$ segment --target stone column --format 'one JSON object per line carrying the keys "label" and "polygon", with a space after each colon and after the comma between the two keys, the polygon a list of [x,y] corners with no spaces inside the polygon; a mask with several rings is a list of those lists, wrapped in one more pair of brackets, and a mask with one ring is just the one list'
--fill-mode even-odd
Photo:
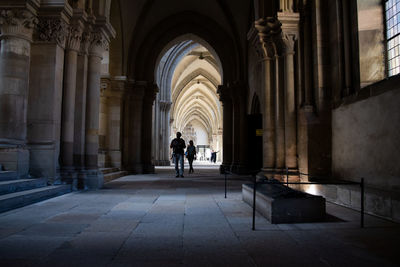
{"label": "stone column", "polygon": [[275,165],[276,171],[282,171],[285,167],[285,123],[284,98],[285,96],[283,82],[283,68],[282,59],[279,55],[276,47],[275,52],[274,60],[275,68],[275,126],[276,131],[275,138],[275,153],[276,151],[275,160]]}
{"label": "stone column", "polygon": [[108,48],[108,42],[104,33],[99,29],[95,29],[95,31],[91,33],[91,38],[89,50],[88,65],[88,80],[87,91],[86,114],[85,145],[85,155],[86,179],[85,184],[88,189],[92,189],[101,188],[103,184],[103,175],[98,169],[99,130],[100,85],[101,71],[101,63],[103,51]]}
{"label": "stone column", "polygon": [[172,103],[167,101],[164,116],[164,121],[163,130],[164,128],[163,137],[163,144],[164,148],[163,159],[163,165],[168,166],[170,165],[170,147],[169,149],[170,143],[170,111]]}
{"label": "stone column", "polygon": [[285,41],[285,159],[286,167],[290,169],[297,170],[297,145],[296,112],[295,89],[294,50],[295,35],[287,34],[284,33],[283,38],[284,43]]}
{"label": "stone column", "polygon": [[151,136],[152,130],[152,117],[153,105],[158,89],[156,85],[147,86],[143,100],[142,126],[142,159],[143,173],[154,173],[154,166],[152,162],[151,154],[152,140]]}
{"label": "stone column", "polygon": [[80,48],[81,37],[82,33],[83,23],[79,21],[76,21],[70,25],[69,32],[66,43],[66,48],[64,68],[64,82],[62,106],[61,145],[61,151],[62,177],[70,183],[72,183],[74,188],[77,188],[77,176],[75,171],[73,158],[74,140],[75,107],[77,68],[77,62],[78,52]]}
{"label": "stone column", "polygon": [[299,23],[300,17],[298,13],[290,12],[293,10],[289,9],[282,13],[278,12],[278,20],[282,23],[281,30],[282,28],[281,38],[277,40],[277,45],[281,45],[283,49],[284,59],[284,81],[285,92],[284,96],[285,128],[285,164],[288,169],[294,171],[298,171],[297,150],[297,124],[296,109],[295,86],[295,64],[294,62],[295,46],[297,40]]}
{"label": "stone column", "polygon": [[141,151],[142,147],[142,122],[143,100],[144,95],[146,86],[146,82],[128,82],[125,90],[127,91],[124,100],[125,100],[124,107],[124,138],[123,161],[124,169],[132,173],[142,173],[143,170],[142,165]]}
{"label": "stone column", "polygon": [[233,134],[232,136],[233,128],[233,118],[232,99],[230,95],[229,89],[225,86],[218,86],[218,93],[223,106],[223,150],[221,170],[225,169],[229,170],[232,164],[233,158]]}
{"label": "stone column", "polygon": [[2,9],[0,6],[0,42],[1,40],[0,60],[0,162],[6,170],[12,171],[16,171],[19,177],[26,177],[28,174],[29,162],[29,153],[26,147],[27,129],[27,111],[29,80],[30,54],[33,28],[37,24],[37,20],[35,16],[38,3],[33,2],[20,9]]}
{"label": "stone column", "polygon": [[109,158],[109,164],[113,167],[121,168],[121,130],[122,108],[122,96],[126,79],[126,77],[122,76],[118,77],[113,77],[111,80],[111,87],[109,91],[107,91],[108,103],[108,122],[107,120],[108,128],[108,133],[106,137],[107,153],[107,158]]}
{"label": "stone column", "polygon": [[275,134],[275,97],[274,88],[272,87],[272,83],[275,77],[272,76],[271,68],[272,62],[272,57],[274,53],[272,39],[276,33],[280,31],[280,23],[273,18],[263,18],[255,22],[255,26],[259,33],[260,41],[263,53],[263,62],[262,66],[263,72],[263,82],[262,80],[264,100],[263,121],[263,171],[270,172],[275,168],[276,151],[275,142],[276,141]]}
{"label": "stone column", "polygon": [[84,170],[85,162],[85,151],[86,107],[87,84],[88,66],[88,50],[90,42],[90,32],[86,31],[82,33],[82,38],[80,48],[77,59],[76,91],[75,98],[75,105],[74,128],[74,149],[73,153],[74,163],[75,169],[79,171],[78,186],[83,189],[84,185],[84,180],[85,174]]}
{"label": "stone column", "polygon": [[108,167],[107,157],[108,151],[107,137],[109,136],[109,120],[108,116],[109,112],[109,100],[108,93],[110,90],[110,81],[109,77],[102,77],[101,80],[100,98],[99,119],[99,144],[98,163],[98,167],[103,168]]}

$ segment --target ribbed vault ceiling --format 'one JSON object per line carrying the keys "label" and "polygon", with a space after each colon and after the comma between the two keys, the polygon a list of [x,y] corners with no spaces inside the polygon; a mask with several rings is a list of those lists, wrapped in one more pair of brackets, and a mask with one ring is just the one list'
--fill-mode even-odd
{"label": "ribbed vault ceiling", "polygon": [[220,132],[222,128],[222,108],[217,93],[217,87],[221,82],[221,77],[220,68],[217,61],[213,56],[205,47],[194,41],[189,41],[180,42],[172,46],[161,59],[157,70],[156,77],[162,98],[167,99],[172,103],[170,116],[172,124],[172,128],[181,131],[189,124],[195,121],[200,123],[207,130],[209,137]]}

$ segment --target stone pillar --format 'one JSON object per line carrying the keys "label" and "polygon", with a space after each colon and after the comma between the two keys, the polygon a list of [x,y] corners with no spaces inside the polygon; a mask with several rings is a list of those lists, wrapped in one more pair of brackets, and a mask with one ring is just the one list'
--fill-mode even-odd
{"label": "stone pillar", "polygon": [[29,80],[30,54],[33,28],[37,24],[37,20],[35,16],[38,5],[36,1],[31,1],[19,9],[2,9],[0,6],[0,36],[1,46],[0,55],[0,105],[1,109],[0,114],[0,162],[6,170],[12,171],[16,171],[19,177],[25,177],[28,175],[29,161],[29,153],[26,146],[27,130],[27,111]]}
{"label": "stone pillar", "polygon": [[282,59],[279,55],[278,51],[275,48],[274,64],[275,62],[275,127],[276,131],[275,138],[276,136],[275,143],[276,152],[275,159],[275,165],[276,171],[282,171],[285,167],[285,121],[284,100],[285,96],[283,82],[283,68]]}
{"label": "stone pillar", "polygon": [[164,116],[164,123],[163,130],[164,128],[163,137],[164,150],[163,157],[163,165],[168,166],[170,165],[170,139],[170,111],[172,103],[167,101]]}
{"label": "stone pillar", "polygon": [[73,154],[74,144],[74,134],[75,112],[75,104],[77,79],[77,63],[78,53],[80,46],[83,24],[80,20],[75,20],[69,29],[69,34],[67,38],[64,68],[64,82],[62,106],[61,144],[61,150],[62,178],[73,184],[73,188],[77,188],[77,177],[74,166]]}
{"label": "stone pillar", "polygon": [[153,105],[158,89],[156,85],[149,85],[146,89],[143,100],[142,125],[142,163],[143,173],[154,173],[154,166],[152,162],[151,155],[152,140],[151,136],[152,130],[152,117]]}
{"label": "stone pillar", "polygon": [[232,99],[230,95],[229,89],[225,86],[218,86],[218,93],[223,106],[223,150],[221,170],[225,169],[230,170],[231,164],[232,166],[233,156],[233,112]]}
{"label": "stone pillar", "polygon": [[136,83],[129,82],[126,88],[127,92],[124,98],[125,101],[124,106],[125,113],[124,114],[124,142],[123,159],[124,169],[132,173],[141,173],[143,172],[141,155],[142,143],[141,135],[142,137],[142,122],[143,100],[144,95],[146,86],[146,82],[134,82]]}
{"label": "stone pillar", "polygon": [[30,171],[33,176],[48,178],[51,183],[60,183],[60,167],[59,163],[60,155],[61,108],[62,104],[62,94],[64,63],[64,55],[65,41],[68,35],[68,26],[65,17],[71,15],[70,10],[64,8],[64,12],[60,13],[57,11],[50,17],[41,17],[35,35],[35,40],[32,46],[31,56],[30,83],[28,113],[28,139],[30,151]]}
{"label": "stone pillar", "polygon": [[85,151],[86,107],[87,84],[88,66],[88,50],[90,42],[90,32],[86,31],[82,33],[82,38],[80,48],[77,59],[76,91],[75,98],[75,105],[74,128],[74,147],[73,156],[75,169],[79,172],[78,187],[84,188],[85,166]]}
{"label": "stone pillar", "polygon": [[107,147],[107,162],[113,167],[121,168],[121,130],[122,106],[122,96],[124,89],[125,85],[126,77],[122,76],[118,77],[113,77],[111,80],[111,85],[109,89],[106,93],[108,100],[108,112],[107,117],[108,131],[105,142]]}
{"label": "stone pillar", "polygon": [[273,18],[263,18],[255,22],[255,26],[258,32],[263,53],[263,62],[262,66],[263,72],[263,82],[262,80],[264,100],[263,121],[263,171],[270,172],[274,170],[276,157],[275,134],[275,96],[274,92],[276,88],[272,88],[272,83],[275,77],[273,77],[271,72],[272,58],[274,51],[274,47],[272,41],[273,35],[280,31],[280,24]]}
{"label": "stone pillar", "polygon": [[278,18],[282,24],[282,40],[284,44],[284,50],[285,66],[284,70],[285,88],[285,161],[286,167],[290,170],[297,170],[298,167],[297,162],[297,137],[296,110],[295,87],[295,71],[294,58],[296,38],[298,34],[299,13],[278,13]]}
{"label": "stone pillar", "polygon": [[107,158],[108,146],[106,139],[109,135],[109,117],[108,119],[109,111],[108,109],[109,99],[107,95],[110,90],[110,81],[109,77],[102,77],[101,80],[100,98],[99,119],[99,142],[98,165],[99,168],[104,168],[109,166]]}
{"label": "stone pillar", "polygon": [[91,33],[91,38],[89,50],[88,65],[88,80],[87,91],[86,114],[85,145],[85,159],[86,175],[85,188],[92,189],[102,188],[103,182],[103,175],[98,169],[99,129],[100,86],[102,52],[108,48],[108,42],[104,33],[99,29],[95,29],[95,31]]}

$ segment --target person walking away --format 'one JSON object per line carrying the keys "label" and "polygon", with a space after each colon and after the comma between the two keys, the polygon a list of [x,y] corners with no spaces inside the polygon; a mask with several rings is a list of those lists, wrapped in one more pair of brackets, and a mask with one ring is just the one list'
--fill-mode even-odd
{"label": "person walking away", "polygon": [[[176,177],[185,177],[183,176],[184,168],[184,150],[186,147],[185,141],[180,137],[182,136],[180,132],[177,132],[176,137],[171,142],[170,146],[173,150],[173,155],[175,162]],[[180,167],[179,169],[178,165],[179,163]]]}
{"label": "person walking away", "polygon": [[189,164],[190,168],[189,170],[189,174],[194,172],[193,167],[193,160],[195,159],[196,155],[196,147],[194,145],[192,140],[190,140],[186,151],[187,155],[187,157]]}
{"label": "person walking away", "polygon": [[215,165],[217,156],[216,154],[220,151],[215,151],[217,152],[213,151],[211,157],[211,163],[212,161]]}

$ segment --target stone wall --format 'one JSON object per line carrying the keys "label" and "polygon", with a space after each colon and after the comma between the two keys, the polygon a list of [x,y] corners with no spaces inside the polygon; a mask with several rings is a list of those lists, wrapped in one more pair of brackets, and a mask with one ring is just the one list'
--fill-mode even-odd
{"label": "stone wall", "polygon": [[400,221],[400,167],[398,159],[400,151],[400,94],[399,77],[392,77],[396,78],[381,82],[365,88],[370,94],[385,89],[389,91],[352,103],[343,105],[333,111],[332,119],[333,141],[332,153],[333,175],[338,178],[359,182],[361,177],[365,178],[366,186],[375,192],[367,204],[367,212]]}

